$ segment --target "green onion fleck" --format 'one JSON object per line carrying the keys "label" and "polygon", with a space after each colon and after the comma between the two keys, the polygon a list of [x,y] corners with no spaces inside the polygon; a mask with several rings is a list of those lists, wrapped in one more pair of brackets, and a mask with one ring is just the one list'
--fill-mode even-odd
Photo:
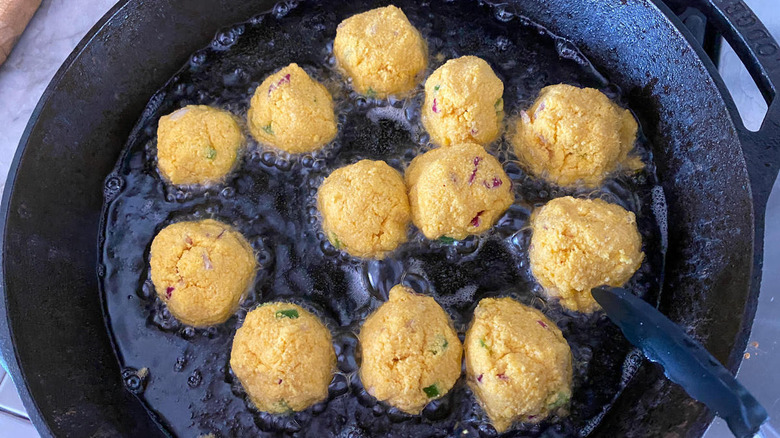
{"label": "green onion fleck", "polygon": [[212,147],[207,147],[205,153],[205,158],[209,159],[210,160],[215,158],[217,154],[217,150]]}
{"label": "green onion fleck", "polygon": [[439,390],[436,384],[433,384],[433,385],[423,388],[424,393],[425,393],[428,398],[434,398],[439,396],[440,394]]}
{"label": "green onion fleck", "polygon": [[283,309],[285,310],[280,310],[275,313],[275,317],[278,319],[285,318],[295,319],[299,317],[299,312],[295,309]]}
{"label": "green onion fleck", "polygon": [[479,339],[479,342],[480,346],[486,349],[490,350],[489,346],[486,343],[484,339]]}
{"label": "green onion fleck", "polygon": [[497,113],[503,111],[504,104],[503,103],[503,98],[500,98],[495,102],[494,107]]}
{"label": "green onion fleck", "polygon": [[270,135],[274,135],[274,132],[271,125],[273,124],[270,121],[269,124],[265,126],[262,127],[263,131]]}
{"label": "green onion fleck", "polygon": [[435,336],[434,342],[429,351],[434,354],[438,354],[443,352],[447,349],[449,344],[447,340],[444,336],[439,334]]}
{"label": "green onion fleck", "polygon": [[377,95],[376,91],[371,87],[369,87],[366,92],[367,97],[371,98],[375,98]]}
{"label": "green onion fleck", "polygon": [[342,247],[342,243],[338,238],[336,234],[330,231],[329,235],[329,239],[334,248],[338,250]]}
{"label": "green onion fleck", "polygon": [[279,401],[274,403],[273,406],[274,410],[278,413],[288,414],[293,412],[293,410],[285,400],[281,400]]}
{"label": "green onion fleck", "polygon": [[434,87],[434,91],[436,92],[439,91],[440,87],[440,84],[438,84]]}
{"label": "green onion fleck", "polygon": [[554,401],[548,405],[548,410],[553,410],[561,407],[567,404],[570,400],[570,394],[565,392],[559,392],[555,401]]}
{"label": "green onion fleck", "polygon": [[457,241],[456,240],[456,239],[447,236],[443,236],[437,239],[440,243],[450,245],[448,244],[452,244]]}

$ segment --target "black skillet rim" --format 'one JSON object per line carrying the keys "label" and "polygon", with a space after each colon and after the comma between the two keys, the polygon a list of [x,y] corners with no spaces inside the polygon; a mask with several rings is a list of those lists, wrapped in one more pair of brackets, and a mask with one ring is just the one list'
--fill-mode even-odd
{"label": "black skillet rim", "polygon": [[[62,78],[78,60],[82,53],[100,33],[107,24],[119,14],[132,0],[120,0],[90,29],[62,64],[46,88],[32,113],[21,138],[10,167],[0,208],[0,223],[3,231],[0,237],[0,248],[5,248],[8,216],[10,212],[10,199],[13,192],[19,169],[31,133],[36,129],[40,114],[52,95],[58,92],[57,88]],[[0,360],[17,385],[17,389],[32,422],[42,436],[53,436],[27,386],[25,374],[17,360],[17,350],[13,332],[8,320],[6,295],[4,251],[0,251],[0,292],[3,298],[0,302],[0,354]],[[652,6],[670,22],[675,31],[679,33],[692,48],[713,80],[730,114],[733,127],[741,134],[743,132],[740,119],[734,102],[715,66],[690,32],[673,12],[660,0],[646,0],[648,5]],[[739,366],[749,335],[756,309],[755,300],[751,299],[747,303],[741,331],[738,336],[726,367],[734,372]],[[749,286],[750,298],[757,297],[760,287],[760,275],[756,276],[756,271],[760,272],[763,256],[762,245],[756,245],[756,240],[764,237],[755,235],[755,226],[759,221],[763,223],[764,205],[754,205],[753,218],[753,263]],[[745,138],[740,135],[740,143],[744,149]]]}

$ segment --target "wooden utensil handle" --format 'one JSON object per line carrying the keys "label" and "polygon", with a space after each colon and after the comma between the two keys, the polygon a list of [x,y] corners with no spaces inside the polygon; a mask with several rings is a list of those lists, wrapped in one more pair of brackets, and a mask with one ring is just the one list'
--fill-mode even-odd
{"label": "wooden utensil handle", "polygon": [[0,65],[6,60],[14,45],[25,28],[42,1],[40,0],[0,0]]}

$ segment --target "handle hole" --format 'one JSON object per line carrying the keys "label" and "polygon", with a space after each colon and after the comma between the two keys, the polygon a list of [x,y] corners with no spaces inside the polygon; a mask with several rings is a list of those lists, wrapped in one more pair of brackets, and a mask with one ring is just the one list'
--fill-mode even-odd
{"label": "handle hole", "polygon": [[734,101],[743,124],[748,131],[756,132],[760,129],[768,110],[767,104],[751,75],[730,44],[724,38],[718,64],[720,73]]}

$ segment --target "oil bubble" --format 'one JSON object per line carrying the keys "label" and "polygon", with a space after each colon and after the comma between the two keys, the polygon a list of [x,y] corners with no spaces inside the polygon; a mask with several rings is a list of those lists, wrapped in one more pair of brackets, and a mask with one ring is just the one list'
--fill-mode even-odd
{"label": "oil bubble", "polygon": [[421,414],[427,419],[431,421],[438,421],[447,418],[452,411],[452,403],[451,396],[449,393],[440,399],[433,400],[426,405]]}
{"label": "oil bubble", "polygon": [[145,389],[145,385],[148,374],[148,369],[143,367],[140,371],[134,368],[128,367],[122,370],[122,378],[126,388],[130,391],[136,394],[140,394]]}
{"label": "oil bubble", "polygon": [[152,322],[160,328],[166,331],[174,331],[181,326],[180,322],[171,314],[167,307],[159,299],[151,316]]}
{"label": "oil bubble", "polygon": [[510,11],[506,5],[499,5],[495,7],[494,15],[497,20],[504,22],[509,22],[515,17],[514,13]]}
{"label": "oil bubble", "polygon": [[153,283],[149,280],[145,280],[142,285],[137,291],[137,296],[144,300],[148,300],[155,296],[155,289]]}
{"label": "oil bubble", "polygon": [[278,156],[275,161],[274,163],[275,167],[282,171],[289,171],[292,167],[292,163],[291,161],[280,156]]}
{"label": "oil bubble", "polygon": [[104,191],[104,195],[108,203],[114,198],[122,189],[124,185],[124,179],[116,174],[110,176],[106,179]]}
{"label": "oil bubble", "polygon": [[326,164],[325,160],[321,159],[316,159],[318,160],[315,160],[312,166],[313,170],[318,171],[319,171],[325,168]]}
{"label": "oil bubble", "polygon": [[214,41],[215,48],[222,49],[228,48],[235,43],[236,39],[236,35],[232,29],[228,29],[219,32],[216,37]]}
{"label": "oil bubble", "polygon": [[391,422],[396,423],[400,423],[409,421],[413,416],[394,407],[390,407],[387,411],[387,416]]}
{"label": "oil bubble", "polygon": [[274,16],[278,19],[284,18],[294,6],[294,4],[291,5],[292,2],[288,1],[283,1],[278,3],[273,7],[272,12]]}
{"label": "oil bubble", "polygon": [[329,240],[326,239],[321,242],[321,249],[324,254],[328,256],[335,256],[339,254],[339,250],[334,247]]}
{"label": "oil bubble", "polygon": [[265,19],[265,15],[263,14],[260,14],[253,16],[249,21],[250,24],[255,25],[261,24],[264,20]]}
{"label": "oil bubble", "polygon": [[417,293],[424,294],[430,294],[430,284],[426,278],[419,274],[410,272],[404,274],[402,280],[402,284],[412,289]]}
{"label": "oil bubble", "polygon": [[220,193],[220,195],[224,198],[229,199],[234,197],[236,192],[235,188],[231,187],[225,187]]}
{"label": "oil bubble", "polygon": [[474,253],[479,247],[480,239],[476,236],[467,236],[465,239],[456,242],[455,247],[458,254],[462,255],[466,255]]}
{"label": "oil bubble", "polygon": [[496,38],[496,43],[495,41],[496,48],[500,51],[505,51],[510,47],[511,43],[509,39],[504,36],[500,36]]}
{"label": "oil bubble", "polygon": [[363,266],[363,276],[366,287],[371,295],[375,298],[381,301],[387,301],[390,289],[401,281],[404,269],[403,265],[399,260],[389,259],[376,260],[374,259],[366,261]]}
{"label": "oil bubble", "polygon": [[185,356],[181,356],[177,358],[173,368],[174,372],[179,372],[183,371],[187,364],[187,359]]}
{"label": "oil bubble", "polygon": [[198,67],[202,65],[206,62],[207,58],[206,52],[200,51],[193,54],[190,59],[190,64],[194,67]]}
{"label": "oil bubble", "polygon": [[336,338],[334,347],[337,357],[337,363],[338,369],[345,373],[351,373],[357,371],[358,365],[356,355],[357,355],[358,339],[354,334],[348,333],[343,333]]}
{"label": "oil bubble", "polygon": [[555,45],[557,53],[561,58],[565,59],[569,59],[574,61],[580,64],[586,65],[589,63],[580,52],[578,48],[571,42],[567,40],[562,38],[558,38]]}
{"label": "oil bubble", "polygon": [[185,339],[192,339],[196,334],[196,329],[190,326],[186,326],[188,327],[184,327],[181,331],[181,336]]}
{"label": "oil bubble", "polygon": [[329,397],[332,399],[340,396],[347,393],[349,391],[349,387],[347,379],[344,375],[340,374],[336,374],[333,379],[328,388],[329,392]]}
{"label": "oil bubble", "polygon": [[195,388],[199,386],[202,382],[202,375],[200,371],[196,369],[190,375],[187,380],[188,386],[191,388]]}
{"label": "oil bubble", "polygon": [[264,165],[268,166],[272,166],[275,164],[276,154],[270,151],[266,151],[262,153],[261,157],[261,161]]}
{"label": "oil bubble", "polygon": [[241,86],[247,83],[249,79],[248,75],[242,68],[236,68],[223,76],[223,81],[224,85],[229,87],[234,86]]}
{"label": "oil bubble", "polygon": [[357,399],[360,404],[365,407],[369,408],[373,408],[377,404],[377,400],[365,389],[361,389],[357,395]]}
{"label": "oil bubble", "polygon": [[376,403],[372,408],[372,413],[377,417],[381,416],[385,414],[385,408],[382,403]]}

